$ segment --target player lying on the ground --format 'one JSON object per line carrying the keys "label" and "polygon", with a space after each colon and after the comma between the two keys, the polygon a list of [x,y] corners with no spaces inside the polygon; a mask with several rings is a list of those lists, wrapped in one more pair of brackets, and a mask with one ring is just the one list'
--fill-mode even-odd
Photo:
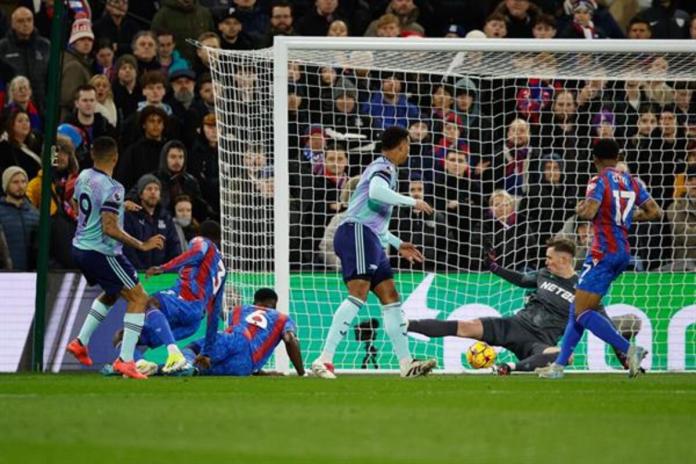
{"label": "player lying on the ground", "polygon": [[629,377],[635,377],[641,372],[640,363],[648,352],[642,347],[632,344],[615,329],[611,323],[597,311],[600,307],[602,297],[606,294],[612,282],[618,278],[628,266],[630,257],[628,234],[633,221],[646,221],[660,218],[663,212],[642,184],[629,174],[616,169],[620,153],[619,143],[611,139],[600,139],[593,148],[594,162],[599,174],[589,181],[585,200],[576,205],[579,219],[592,220],[593,230],[593,243],[583,266],[583,270],[575,290],[575,300],[570,309],[560,353],[553,363],[539,371],[539,377],[556,379],[563,377],[563,370],[586,329],[628,357]]}
{"label": "player lying on the ground", "polygon": [[337,346],[345,336],[352,322],[365,302],[370,291],[374,292],[381,304],[385,331],[390,339],[399,361],[401,377],[414,377],[426,375],[436,366],[436,360],[416,360],[411,356],[406,329],[407,322],[403,315],[400,298],[395,286],[392,269],[385,248],[391,246],[398,250],[400,255],[410,261],[423,262],[423,255],[413,244],[404,242],[389,232],[388,227],[394,206],[410,207],[427,214],[432,214],[432,207],[425,202],[397,193],[398,172],[397,167],[404,164],[409,157],[410,141],[409,131],[394,125],[383,132],[381,140],[381,154],[365,169],[351,198],[344,218],[336,231],[334,239],[334,249],[341,262],[343,278],[349,294],[335,312],[320,355],[312,364],[312,372],[320,378],[335,379],[333,359]]}
{"label": "player lying on the ground", "polygon": [[124,187],[112,178],[113,171],[118,161],[118,151],[116,141],[109,137],[99,137],[93,141],[91,152],[94,167],[83,171],[77,179],[73,199],[75,209],[79,211],[76,230],[72,245],[72,256],[90,286],[97,284],[104,290],[94,301],[77,337],[68,344],[67,349],[82,365],[92,365],[87,346],[93,333],[119,298],[123,298],[127,303],[124,319],[124,334],[119,356],[113,363],[114,371],[128,377],[141,379],[148,378],[137,370],[133,358],[135,347],[142,329],[148,296],[139,282],[137,273],[122,251],[123,244],[143,251],[164,248],[164,237],[156,234],[143,243],[123,231],[124,198]]}
{"label": "player lying on the ground", "polygon": [[[206,342],[210,343],[218,327],[218,322],[221,316],[221,304],[216,305],[217,293],[224,293],[225,269],[219,247],[221,236],[221,227],[216,221],[208,220],[200,224],[200,233],[189,242],[189,249],[185,252],[162,265],[149,268],[145,273],[148,277],[166,272],[178,271],[179,275],[174,285],[169,289],[155,293],[149,302],[145,317],[145,322],[137,345],[140,351],[165,345],[168,351],[167,361],[162,370],[165,374],[186,368],[187,361],[175,343],[192,335],[197,331],[203,318],[207,316]],[[120,341],[118,332],[115,337],[116,344]]]}
{"label": "player lying on the ground", "polygon": [[[188,361],[198,367],[201,375],[249,376],[260,372],[278,344],[283,341],[290,360],[299,376],[305,376],[305,371],[294,321],[287,315],[275,310],[278,300],[277,294],[270,288],[261,288],[254,294],[254,304],[235,307],[228,317],[228,328],[223,331],[216,331],[210,350],[204,349],[204,339],[193,342],[183,350]],[[151,365],[143,368],[152,369]]]}
{"label": "player lying on the ground", "polygon": [[[490,317],[471,320],[449,321],[430,319],[409,321],[408,330],[431,337],[455,336],[480,340],[495,346],[502,346],[515,354],[519,362],[498,364],[494,370],[500,375],[507,375],[514,371],[528,372],[547,365],[555,359],[559,351],[556,345],[566,326],[569,308],[574,298],[573,293],[578,277],[574,270],[575,243],[567,239],[558,238],[548,241],[546,255],[546,267],[536,272],[525,274],[503,268],[495,262],[495,255],[490,251],[487,261],[489,269],[495,274],[515,285],[524,288],[534,289],[523,309],[512,316],[504,317]],[[628,337],[635,335],[640,328],[640,320],[631,316],[621,316],[614,321],[622,327]]]}

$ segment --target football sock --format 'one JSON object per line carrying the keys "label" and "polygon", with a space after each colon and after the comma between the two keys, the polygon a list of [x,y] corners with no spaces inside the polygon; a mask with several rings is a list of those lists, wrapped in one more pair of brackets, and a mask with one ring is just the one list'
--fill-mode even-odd
{"label": "football sock", "polygon": [[92,304],[91,308],[81,328],[78,338],[84,346],[88,345],[91,336],[98,326],[105,318],[110,308],[104,304],[99,299],[95,299]]}
{"label": "football sock", "polygon": [[599,338],[609,344],[616,349],[624,354],[628,352],[630,345],[629,341],[624,338],[615,328],[611,322],[600,314],[593,310],[588,310],[579,316],[577,320],[583,327],[590,331]]}
{"label": "football sock", "polygon": [[537,368],[546,366],[555,360],[557,356],[557,353],[549,353],[545,354],[541,354],[533,355],[521,360],[512,366],[512,370],[522,372],[533,372]]}
{"label": "football sock", "polygon": [[140,335],[145,318],[145,313],[126,313],[124,316],[124,332],[122,344],[121,343],[120,358],[126,362],[133,361],[134,357],[134,351]]}
{"label": "football sock", "polygon": [[350,328],[353,320],[364,302],[357,298],[349,295],[340,305],[334,315],[320,358],[324,362],[331,363],[338,345],[345,336]]}
{"label": "football sock", "polygon": [[568,320],[564,334],[560,352],[556,358],[555,363],[562,366],[566,366],[570,357],[581,338],[585,328],[577,322],[575,318],[575,305],[571,303],[570,307]]}
{"label": "football sock", "polygon": [[151,310],[146,313],[145,321],[153,329],[161,344],[167,345],[167,346],[175,344],[175,340],[168,322],[163,313],[159,310]]}
{"label": "football sock", "polygon": [[401,303],[397,302],[386,305],[382,307],[383,317],[385,330],[391,341],[394,348],[394,351],[401,363],[412,360],[410,353],[408,342],[407,328],[408,322],[405,318],[401,309]]}
{"label": "football sock", "polygon": [[458,321],[454,320],[446,320],[448,321],[433,319],[424,319],[420,320],[413,320],[408,322],[408,331],[425,335],[429,337],[435,337],[456,336],[458,328]]}

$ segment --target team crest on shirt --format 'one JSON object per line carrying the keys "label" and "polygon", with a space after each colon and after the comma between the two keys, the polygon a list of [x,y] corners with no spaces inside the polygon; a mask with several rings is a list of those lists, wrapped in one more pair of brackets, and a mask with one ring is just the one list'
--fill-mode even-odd
{"label": "team crest on shirt", "polygon": [[263,311],[255,311],[249,315],[244,319],[247,323],[258,327],[262,329],[266,329],[268,325],[268,321]]}
{"label": "team crest on shirt", "polygon": [[120,195],[117,191],[114,195],[114,199],[118,202],[119,201],[121,201]]}

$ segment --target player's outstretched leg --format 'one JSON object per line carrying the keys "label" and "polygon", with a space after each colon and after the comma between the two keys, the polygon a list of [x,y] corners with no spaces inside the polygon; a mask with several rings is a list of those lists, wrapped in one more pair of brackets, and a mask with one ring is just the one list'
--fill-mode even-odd
{"label": "player's outstretched leg", "polygon": [[[338,345],[343,339],[351,327],[352,322],[358,313],[364,302],[365,298],[360,298],[353,296],[354,290],[340,305],[335,313],[320,356],[312,364],[311,368],[314,375],[321,378],[328,379],[335,379],[333,363],[333,358]],[[354,281],[348,282],[349,290],[355,285],[359,285],[359,282],[365,282],[367,289],[365,289],[365,297],[370,283],[366,281]]]}
{"label": "player's outstretched leg", "polygon": [[118,299],[118,295],[107,295],[103,293],[95,299],[77,337],[68,344],[67,349],[80,363],[86,366],[91,366],[93,363],[88,353],[88,346],[91,336],[96,329],[105,318],[108,312]]}
{"label": "player's outstretched leg", "polygon": [[458,321],[454,320],[420,319],[422,320],[412,320],[408,322],[408,331],[421,334],[431,338],[436,338],[450,336],[458,336]]}
{"label": "player's outstretched leg", "polygon": [[144,312],[148,301],[148,297],[141,284],[137,284],[134,288],[125,288],[121,291],[121,295],[127,302],[126,314],[124,316],[124,334],[119,357],[114,361],[113,366],[114,370],[127,377],[138,379],[147,379],[147,376],[140,373],[137,369],[134,360],[134,351],[144,324],[145,316]]}
{"label": "player's outstretched leg", "polygon": [[161,371],[166,374],[172,373],[183,369],[187,367],[187,360],[177,346],[170,325],[165,316],[160,310],[156,309],[148,310],[145,316],[145,325],[149,326],[154,332],[162,343],[167,346],[168,356],[164,366]]}
{"label": "player's outstretched leg", "polygon": [[407,330],[408,322],[403,313],[401,306],[400,298],[395,288],[393,279],[388,279],[375,286],[375,293],[382,303],[382,310],[385,330],[391,341],[400,364],[401,377],[406,378],[418,377],[428,375],[436,365],[435,359],[423,360],[417,360],[412,358],[409,347]]}

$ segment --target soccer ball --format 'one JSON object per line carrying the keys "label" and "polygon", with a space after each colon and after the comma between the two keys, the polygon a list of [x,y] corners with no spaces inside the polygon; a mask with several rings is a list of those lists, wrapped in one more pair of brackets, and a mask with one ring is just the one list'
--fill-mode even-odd
{"label": "soccer ball", "polygon": [[496,352],[491,346],[484,342],[478,341],[470,346],[467,352],[467,360],[470,366],[475,369],[487,368],[492,366],[496,358]]}

